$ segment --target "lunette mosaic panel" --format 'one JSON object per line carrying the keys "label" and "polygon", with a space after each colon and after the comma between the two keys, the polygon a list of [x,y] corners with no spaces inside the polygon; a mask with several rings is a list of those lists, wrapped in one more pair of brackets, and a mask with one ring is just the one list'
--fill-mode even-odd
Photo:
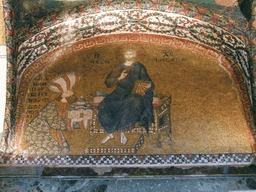
{"label": "lunette mosaic panel", "polygon": [[[157,52],[163,56],[160,58],[154,58],[154,63],[169,62],[177,61],[181,63],[190,57],[180,57],[180,51],[177,49],[188,50],[192,50],[198,52],[202,55],[212,58],[218,62],[225,60],[222,64],[231,75],[236,85],[235,87],[242,96],[242,101],[246,119],[245,124],[249,127],[248,131],[252,144],[254,141],[251,133],[254,130],[252,122],[250,90],[251,86],[247,56],[246,46],[241,39],[226,31],[211,24],[187,17],[173,14],[156,11],[142,10],[124,10],[120,11],[111,11],[83,16],[69,22],[60,23],[44,30],[27,40],[19,46],[18,60],[19,64],[18,81],[22,83],[16,85],[19,89],[18,112],[16,117],[19,123],[15,122],[18,138],[15,139],[16,147],[22,142],[19,136],[24,135],[23,125],[25,121],[19,121],[20,115],[24,110],[24,101],[29,101],[29,96],[43,94],[39,97],[47,96],[46,88],[49,88],[49,82],[57,80],[52,76],[41,76],[37,74],[51,65],[60,66],[59,63],[63,62],[63,54],[66,58],[70,55],[84,51],[88,58],[91,54],[93,58],[89,62],[95,64],[107,64],[114,58],[106,59],[102,59],[100,55],[104,54],[104,46],[109,45],[114,52],[118,49],[117,45],[122,47],[125,41],[138,53],[138,59],[143,61],[144,56],[149,56],[151,52],[144,52],[140,50],[147,49],[154,40],[164,39],[160,44],[164,43],[169,47]],[[131,154],[136,153],[144,144],[144,134],[138,137],[138,132],[135,131],[133,138],[137,141],[128,148],[121,147],[100,149],[99,147],[82,149],[83,153],[95,153],[100,155],[78,156],[67,156],[57,155],[57,161],[54,157],[46,156],[41,156],[35,159],[35,156],[27,157],[28,153],[25,157],[18,155],[13,158],[7,155],[3,155],[3,162],[14,164],[21,164],[72,165],[118,165],[131,166],[135,164],[139,165],[143,164],[147,166],[160,164],[165,165],[187,164],[192,165],[199,164],[246,163],[252,160],[253,156],[251,153],[239,154],[241,153],[217,155],[178,155],[179,154],[167,155],[160,154],[152,155],[143,155],[139,156],[135,155],[107,156],[99,154],[110,153],[126,153]],[[66,139],[67,135],[61,133],[58,140],[58,135],[50,141],[60,146],[60,140]],[[166,120],[159,119],[158,126],[166,125]],[[202,44],[213,47],[211,48],[202,48],[209,51],[200,50]],[[94,126],[90,121],[84,122],[83,126]],[[158,138],[156,140],[158,149],[162,147],[162,144]],[[150,72],[150,65],[144,60],[143,63]],[[171,101],[168,105],[175,103],[175,98],[172,94]],[[69,71],[64,70],[58,74],[63,78],[64,73]],[[33,119],[35,115],[28,115],[24,118]],[[40,88],[43,92],[37,91],[33,92],[33,88]],[[62,153],[57,146],[55,154]],[[90,45],[96,36],[96,44]],[[52,103],[49,107],[55,110],[55,106]],[[193,47],[186,48],[192,41]],[[25,108],[27,113],[30,106],[28,104]],[[154,126],[148,129],[154,133]],[[90,130],[89,135],[96,132],[94,130]],[[68,148],[68,144],[63,143],[64,148]],[[126,38],[121,45],[122,36]],[[90,106],[86,106],[83,104],[88,112]],[[167,137],[165,142],[173,142],[167,140],[172,138]],[[127,23],[123,23],[121,19],[126,19]],[[33,84],[28,84],[21,81],[27,81]],[[121,57],[121,53],[118,53],[116,57]],[[100,135],[102,128],[97,130]],[[157,111],[153,114],[161,113],[161,111]],[[173,130],[169,129],[169,133],[173,133]],[[93,121],[93,116],[88,118]],[[171,122],[167,127],[171,128]],[[97,13],[97,3],[95,9]],[[46,81],[44,85],[41,81]],[[88,103],[88,98],[84,99]],[[80,93],[83,97],[86,95]],[[24,87],[28,86],[29,90]],[[149,50],[153,50],[152,46]],[[101,50],[99,54],[97,50]],[[84,100],[80,100],[81,104]],[[213,158],[217,156],[217,160]],[[39,81],[38,84],[34,81]]]}

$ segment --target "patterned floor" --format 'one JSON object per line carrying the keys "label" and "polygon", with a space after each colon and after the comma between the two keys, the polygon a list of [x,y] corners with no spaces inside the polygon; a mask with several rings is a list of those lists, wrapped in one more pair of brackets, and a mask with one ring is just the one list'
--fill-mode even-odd
{"label": "patterned floor", "polygon": [[256,178],[240,177],[214,177],[210,178],[180,177],[174,177],[170,178],[166,178],[142,179],[115,179],[99,180],[77,179],[40,179],[34,178],[35,179],[24,178],[4,178],[0,179],[0,192],[70,192],[137,192],[204,192],[220,192],[243,191],[255,191],[256,187]]}

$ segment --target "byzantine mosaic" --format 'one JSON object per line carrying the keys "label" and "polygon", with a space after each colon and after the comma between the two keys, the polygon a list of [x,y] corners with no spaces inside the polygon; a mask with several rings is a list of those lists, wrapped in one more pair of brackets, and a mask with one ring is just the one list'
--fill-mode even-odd
{"label": "byzantine mosaic", "polygon": [[[20,45],[18,49],[18,74],[21,74],[35,59],[48,52],[66,44],[76,42],[80,40],[100,35],[118,33],[136,32],[143,33],[162,34],[175,37],[184,38],[201,43],[206,44],[229,55],[234,55],[234,59],[236,55],[235,50],[240,50],[245,59],[247,54],[244,49],[246,47],[243,41],[229,33],[208,23],[178,15],[151,11],[146,11],[134,10],[132,11],[115,11],[102,14],[95,14],[91,16],[87,16],[77,19],[58,24],[41,32],[30,38]],[[248,66],[248,60],[241,66],[245,70],[247,78],[249,79]]]}
{"label": "byzantine mosaic", "polygon": [[[189,3],[162,1],[108,1],[92,2],[39,19],[32,25],[24,27],[21,33],[17,34],[16,39],[11,37],[17,32],[13,27],[12,9],[11,1],[6,1],[4,5],[6,9],[6,17],[9,77],[8,81],[6,123],[6,132],[4,133],[3,146],[8,143],[9,149],[16,148],[20,144],[24,121],[19,119],[22,115],[26,93],[29,92],[27,87],[44,68],[60,61],[65,57],[84,51],[98,49],[105,49],[104,46],[112,45],[113,51],[118,43],[131,43],[145,46],[156,45],[162,45],[191,51],[212,59],[223,67],[233,79],[240,95],[247,124],[251,145],[255,144],[251,134],[254,134],[253,115],[251,111],[252,95],[250,70],[247,47],[249,34],[240,29],[248,27],[245,23],[240,23],[222,15],[217,14],[205,8],[195,6]],[[65,140],[70,134],[61,134],[56,136],[49,140],[39,135],[35,142],[46,149],[53,144],[52,156],[36,156],[42,154],[47,154],[49,150],[43,151],[31,150],[25,155],[14,155],[2,154],[1,161],[6,164],[17,165],[36,165],[81,166],[104,166],[108,165],[121,166],[138,166],[199,165],[218,165],[235,164],[246,165],[251,163],[254,157],[253,153],[237,153],[197,155],[193,154],[172,154],[161,152],[161,154],[142,154],[132,155],[135,153],[150,140],[142,134],[128,133],[137,141],[130,146],[122,147],[109,146],[111,147],[93,146],[88,145],[84,151],[85,155],[79,155],[75,154],[67,155],[65,151],[59,148],[59,140]],[[45,109],[49,108],[53,112],[58,110],[53,102],[49,102]],[[94,127],[90,133],[105,131]],[[17,58],[17,71],[12,70]],[[93,144],[94,140],[89,133],[89,141]],[[13,111],[13,104],[17,104],[17,110]],[[166,123],[159,115],[159,122]],[[63,143],[63,148],[69,148],[68,144]],[[48,120],[56,117],[48,114]],[[43,136],[50,137],[50,131]],[[25,138],[33,137],[33,132]],[[16,95],[19,100],[14,100],[14,95]],[[170,142],[167,137],[165,144]],[[38,116],[43,114],[43,109]],[[158,110],[155,114],[162,113]],[[155,130],[150,127],[151,132]],[[101,138],[96,138],[97,142]]]}

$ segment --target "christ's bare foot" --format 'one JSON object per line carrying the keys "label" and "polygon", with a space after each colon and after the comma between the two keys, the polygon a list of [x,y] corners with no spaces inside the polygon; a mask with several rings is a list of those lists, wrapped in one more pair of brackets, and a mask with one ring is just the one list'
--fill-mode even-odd
{"label": "christ's bare foot", "polygon": [[113,134],[110,134],[102,140],[101,144],[104,144],[111,139],[115,139],[114,138]]}
{"label": "christ's bare foot", "polygon": [[121,143],[124,145],[126,144],[128,140],[126,136],[125,137],[124,133],[121,133],[120,136]]}

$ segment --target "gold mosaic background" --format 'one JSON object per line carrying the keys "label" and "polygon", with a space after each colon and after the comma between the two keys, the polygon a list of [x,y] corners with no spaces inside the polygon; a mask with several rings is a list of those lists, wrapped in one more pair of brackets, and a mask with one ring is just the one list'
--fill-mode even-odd
{"label": "gold mosaic background", "polygon": [[[155,84],[155,91],[159,93],[163,97],[172,96],[171,112],[172,128],[172,142],[168,141],[164,136],[162,139],[162,148],[156,146],[156,139],[154,135],[145,136],[145,143],[136,154],[173,154],[228,153],[251,152],[249,140],[248,129],[238,92],[230,76],[219,64],[212,60],[203,56],[185,50],[161,46],[145,44],[131,45],[137,50],[138,54],[137,60],[145,65],[149,75]],[[53,65],[46,68],[41,74],[48,79],[47,84],[56,76],[68,72],[75,72],[82,77],[74,88],[75,94],[79,97],[83,96],[87,101],[91,101],[97,91],[112,92],[104,84],[105,77],[111,70],[121,59],[121,51],[125,46],[120,44],[109,46],[103,46],[85,51],[78,52],[63,58]],[[84,150],[89,139],[89,134],[88,130],[73,130],[73,132],[63,133],[69,141],[71,149],[70,153],[75,155],[84,154]],[[44,91],[48,92],[48,97],[51,101],[59,95],[50,92],[45,86]],[[48,102],[40,103],[42,109]],[[174,59],[175,61],[166,62],[166,60]],[[32,118],[27,118],[28,123]],[[31,93],[32,85],[30,88]]]}

